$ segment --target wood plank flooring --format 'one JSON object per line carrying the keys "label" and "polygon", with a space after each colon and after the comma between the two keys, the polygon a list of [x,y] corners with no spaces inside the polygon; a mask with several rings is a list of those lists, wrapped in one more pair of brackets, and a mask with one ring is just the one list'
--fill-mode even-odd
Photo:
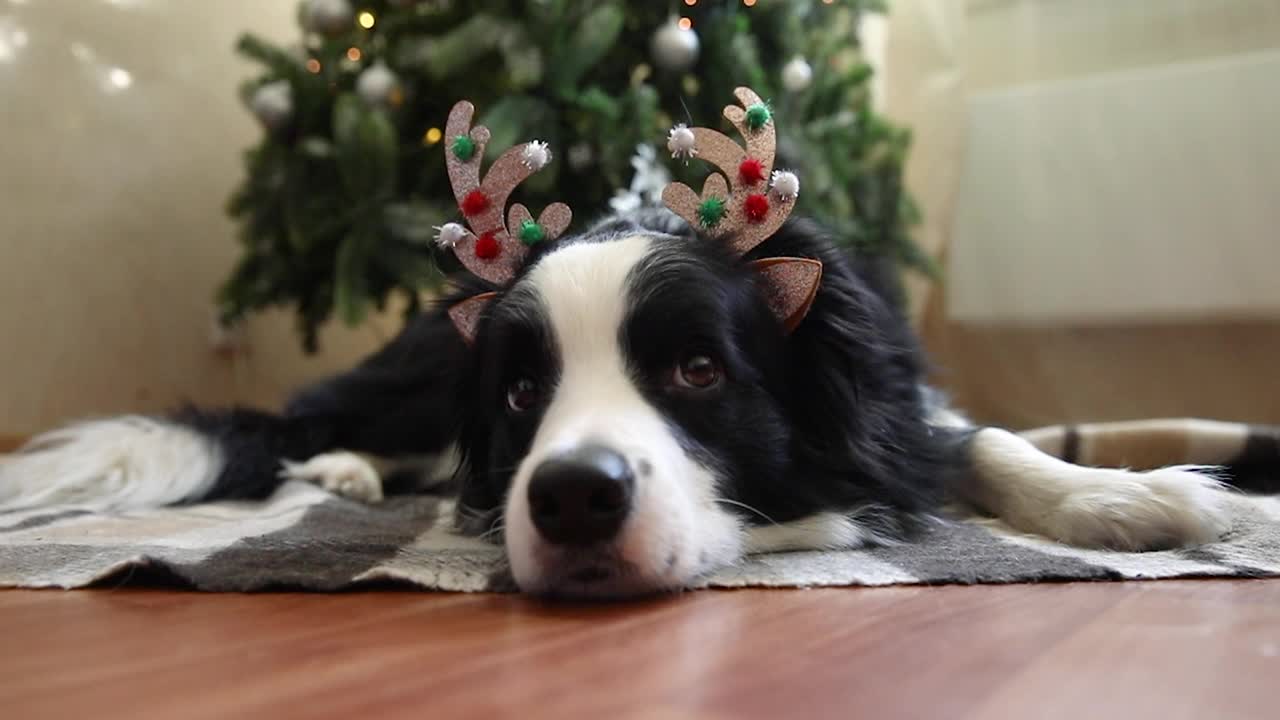
{"label": "wood plank flooring", "polygon": [[605,718],[670,720],[750,718],[1162,718],[1280,718],[1280,582],[1260,580],[860,589],[709,591],[638,603],[588,606],[548,605],[515,596],[380,592],[340,594],[202,594],[162,590],[0,591],[0,716],[7,718],[420,718]]}

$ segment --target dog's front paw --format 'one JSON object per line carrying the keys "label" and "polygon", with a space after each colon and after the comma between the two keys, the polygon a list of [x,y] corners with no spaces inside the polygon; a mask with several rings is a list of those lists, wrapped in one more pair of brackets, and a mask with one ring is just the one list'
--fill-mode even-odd
{"label": "dog's front paw", "polygon": [[367,503],[377,503],[383,499],[381,477],[371,462],[359,454],[342,451],[317,455],[304,462],[283,461],[283,467],[279,474],[286,480],[300,480],[314,483],[327,490],[341,496]]}
{"label": "dog's front paw", "polygon": [[1216,479],[1192,469],[1172,467],[1142,473],[1107,469],[1091,469],[1083,480],[1064,495],[1058,507],[1049,515],[1052,519],[1049,535],[1062,542],[1078,546],[1129,551],[1156,550],[1199,545],[1219,540],[1231,526],[1228,494]]}

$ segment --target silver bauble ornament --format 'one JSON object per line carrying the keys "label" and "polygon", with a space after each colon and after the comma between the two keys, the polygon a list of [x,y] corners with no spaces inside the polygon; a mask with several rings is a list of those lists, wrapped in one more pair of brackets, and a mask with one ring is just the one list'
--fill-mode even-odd
{"label": "silver bauble ornament", "polygon": [[694,30],[681,28],[674,17],[655,32],[651,41],[651,52],[655,65],[666,72],[678,72],[690,69],[696,62],[699,54],[700,42],[697,34]]}
{"label": "silver bauble ornament", "polygon": [[594,153],[590,145],[584,142],[579,142],[568,148],[567,155],[567,160],[570,167],[576,171],[582,171],[591,165],[594,161]]}
{"label": "silver bauble ornament", "polygon": [[308,0],[304,15],[305,22],[307,29],[330,35],[336,34],[351,29],[354,17],[354,11],[348,0]]}
{"label": "silver bauble ornament", "polygon": [[800,92],[808,88],[812,81],[813,71],[811,66],[803,57],[797,56],[785,64],[781,72],[781,78],[783,86],[788,92]]}
{"label": "silver bauble ornament", "polygon": [[292,88],[288,80],[278,80],[261,86],[255,90],[250,99],[249,104],[250,110],[268,130],[276,130],[283,126],[291,119],[293,112]]}
{"label": "silver bauble ornament", "polygon": [[399,83],[398,76],[380,60],[361,72],[357,78],[355,88],[357,93],[363,101],[370,105],[384,105],[389,103]]}

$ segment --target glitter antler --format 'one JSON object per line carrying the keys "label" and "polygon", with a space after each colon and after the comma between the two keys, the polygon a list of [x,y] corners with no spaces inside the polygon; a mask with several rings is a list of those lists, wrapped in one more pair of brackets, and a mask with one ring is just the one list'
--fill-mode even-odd
{"label": "glitter antler", "polygon": [[[736,127],[747,143],[745,149],[727,136],[710,128],[678,126],[671,130],[667,144],[674,158],[696,157],[717,167],[724,175],[713,173],[705,180],[701,196],[682,183],[672,182],[663,190],[663,203],[704,235],[723,241],[740,256],[747,253],[777,232],[790,215],[799,191],[799,179],[790,171],[772,172],[776,148],[776,131],[770,109],[753,90],[741,86],[734,91],[741,106],[731,105],[724,108],[724,116]],[[769,306],[788,334],[801,323],[817,296],[822,274],[822,262],[812,258],[768,257],[751,262]]]}
{"label": "glitter antler", "polygon": [[563,203],[554,203],[546,207],[535,222],[527,208],[518,203],[512,205],[504,220],[503,215],[510,193],[522,182],[550,162],[551,156],[547,144],[534,140],[508,149],[495,161],[481,180],[480,167],[490,135],[487,127],[470,125],[476,108],[469,102],[460,100],[451,110],[445,132],[447,169],[456,200],[471,231],[451,222],[440,228],[438,239],[441,245],[453,248],[461,263],[476,276],[501,286],[512,280],[532,244],[555,239],[567,229],[572,217],[571,209]]}
{"label": "glitter antler", "polygon": [[772,172],[776,148],[776,133],[770,109],[753,90],[740,86],[734,93],[742,106],[728,105],[723,114],[746,140],[746,150],[726,135],[708,128],[678,126],[671,131],[668,146],[674,157],[695,157],[716,166],[723,174],[712,174],[706,179],[700,196],[685,184],[673,182],[663,191],[663,202],[706,236],[725,239],[738,254],[744,254],[776,232],[789,216],[798,195],[799,183],[794,173],[786,171]]}

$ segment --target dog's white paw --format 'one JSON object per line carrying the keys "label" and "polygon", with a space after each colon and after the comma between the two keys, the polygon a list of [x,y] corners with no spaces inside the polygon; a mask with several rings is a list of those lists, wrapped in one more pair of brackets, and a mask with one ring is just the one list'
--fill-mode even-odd
{"label": "dog's white paw", "polygon": [[312,482],[329,491],[341,496],[367,503],[377,503],[383,499],[381,478],[377,470],[371,462],[359,454],[343,451],[317,455],[304,462],[283,461],[283,467],[279,474],[285,479]]}
{"label": "dog's white paw", "polygon": [[1214,477],[1188,468],[1171,467],[1142,473],[1108,469],[1090,469],[1063,495],[1060,504],[1048,512],[1046,534],[1062,542],[1077,546],[1129,551],[1157,550],[1198,545],[1218,541],[1231,526],[1229,494]]}

